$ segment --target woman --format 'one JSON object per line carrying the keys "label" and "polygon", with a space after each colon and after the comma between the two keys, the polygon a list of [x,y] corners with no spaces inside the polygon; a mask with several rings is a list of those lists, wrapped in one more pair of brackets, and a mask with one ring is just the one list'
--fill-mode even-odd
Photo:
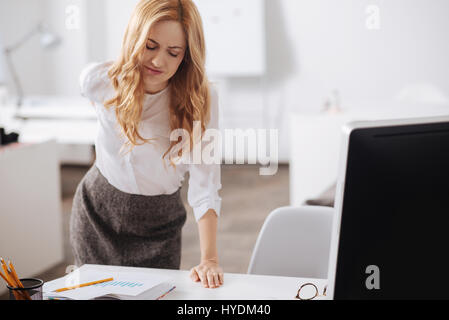
{"label": "woman", "polygon": [[200,123],[202,134],[207,128],[218,128],[218,99],[216,91],[208,82],[205,72],[205,46],[201,18],[192,0],[141,0],[135,8],[126,31],[120,56],[118,61],[91,65],[84,69],[80,77],[82,94],[93,102],[95,106],[100,126],[96,142],[96,162],[83,178],[75,193],[70,226],[70,238],[77,266],[86,263],[158,268],[179,269],[181,253],[181,231],[186,219],[186,212],[180,197],[180,189],[185,173],[190,171],[188,200],[193,209],[199,229],[201,256],[201,262],[191,269],[190,276],[194,282],[201,281],[204,287],[215,288],[223,284],[223,271],[219,265],[216,244],[217,219],[220,213],[221,200],[218,194],[220,187],[220,165],[174,163],[186,151],[178,147],[178,141],[170,141],[170,133],[179,128],[193,136],[194,122]]}

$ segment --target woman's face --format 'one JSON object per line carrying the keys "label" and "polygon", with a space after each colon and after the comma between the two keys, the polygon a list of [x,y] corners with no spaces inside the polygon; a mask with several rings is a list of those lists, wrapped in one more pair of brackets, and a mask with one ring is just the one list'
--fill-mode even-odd
{"label": "woman's face", "polygon": [[145,88],[146,93],[154,94],[164,89],[168,84],[169,79],[176,73],[184,57],[186,48],[186,41],[183,29],[180,23],[176,21],[159,21],[151,29],[148,37],[145,51],[141,62]]}

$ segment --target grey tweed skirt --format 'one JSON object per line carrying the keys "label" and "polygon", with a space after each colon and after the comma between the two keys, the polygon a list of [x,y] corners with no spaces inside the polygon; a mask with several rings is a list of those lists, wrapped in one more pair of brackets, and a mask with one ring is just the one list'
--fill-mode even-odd
{"label": "grey tweed skirt", "polygon": [[186,220],[186,211],[180,196],[180,189],[171,195],[165,195],[149,196],[124,193],[111,185],[94,164],[88,171],[79,184],[75,193],[70,220],[70,241],[77,266],[84,264],[96,264],[170,269],[179,269],[181,257],[181,232]]}

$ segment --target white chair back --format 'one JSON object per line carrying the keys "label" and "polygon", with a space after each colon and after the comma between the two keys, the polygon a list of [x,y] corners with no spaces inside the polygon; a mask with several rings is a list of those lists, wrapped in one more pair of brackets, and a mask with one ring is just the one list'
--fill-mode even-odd
{"label": "white chair back", "polygon": [[258,237],[249,265],[248,274],[274,275],[283,276],[326,279],[327,277],[333,213],[334,209],[330,207],[312,206],[304,206],[302,207],[282,207],[273,211],[266,219]]}

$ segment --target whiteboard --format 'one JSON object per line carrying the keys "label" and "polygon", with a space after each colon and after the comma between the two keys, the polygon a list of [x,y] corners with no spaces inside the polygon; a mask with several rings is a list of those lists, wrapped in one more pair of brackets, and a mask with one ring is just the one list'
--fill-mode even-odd
{"label": "whiteboard", "polygon": [[264,74],[266,70],[265,13],[264,0],[194,0],[202,17],[206,41],[207,55],[207,61],[206,65],[208,74],[212,76],[234,77],[243,76],[260,76]]}
{"label": "whiteboard", "polygon": [[[259,76],[264,74],[266,70],[265,12],[265,0],[193,0],[201,14],[205,34],[207,54],[207,60],[206,64],[207,72],[210,76],[227,77],[250,76]],[[105,4],[106,20],[106,42],[108,59],[115,59],[121,47],[121,41],[132,11],[138,0],[106,0]]]}

